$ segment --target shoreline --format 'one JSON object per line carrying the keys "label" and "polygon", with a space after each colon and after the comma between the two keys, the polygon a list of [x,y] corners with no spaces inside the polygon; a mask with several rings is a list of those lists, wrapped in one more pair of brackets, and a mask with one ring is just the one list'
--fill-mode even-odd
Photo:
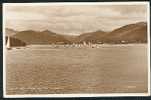
{"label": "shoreline", "polygon": [[149,44],[147,43],[135,43],[131,44],[96,44],[86,45],[78,44],[70,45],[68,44],[64,45],[60,45],[56,44],[58,45],[46,44],[32,44],[24,46],[20,46],[16,47],[18,46],[7,48],[6,46],[4,47],[8,50],[19,49],[35,49],[33,48],[38,49],[45,49],[43,48],[47,49],[46,48],[50,49],[54,48],[52,49],[59,49],[63,48],[61,49],[75,48],[79,49],[83,48],[87,49],[85,48],[93,48],[91,49],[106,47],[118,47],[116,46],[121,47],[125,46],[123,47],[130,46],[145,46]]}

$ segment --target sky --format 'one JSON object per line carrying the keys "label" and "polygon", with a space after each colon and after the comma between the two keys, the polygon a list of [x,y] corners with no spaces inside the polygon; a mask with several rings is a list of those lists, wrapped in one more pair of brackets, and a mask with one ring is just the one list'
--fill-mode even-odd
{"label": "sky", "polygon": [[123,5],[125,4],[119,5],[50,5],[20,5],[20,6],[8,4],[9,5],[5,5],[5,11],[4,9],[5,19],[5,27],[7,28],[11,28],[18,31],[29,30],[42,31],[47,30],[61,34],[72,35],[78,35],[84,33],[96,31],[100,30],[105,31],[111,31],[122,26],[129,24],[140,22],[146,22],[147,20],[147,6],[145,5],[134,5],[136,4],[130,5]]}

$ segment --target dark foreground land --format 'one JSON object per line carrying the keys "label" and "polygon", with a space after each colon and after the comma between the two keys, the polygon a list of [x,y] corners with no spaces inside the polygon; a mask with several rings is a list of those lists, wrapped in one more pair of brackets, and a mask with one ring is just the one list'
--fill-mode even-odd
{"label": "dark foreground land", "polygon": [[6,93],[11,95],[14,94],[36,94],[67,93],[142,93],[147,92],[147,75],[148,71],[147,66],[147,44],[133,44],[131,45],[103,45],[99,48],[50,48],[46,46],[41,47],[39,46],[26,48],[7,50],[6,53]]}

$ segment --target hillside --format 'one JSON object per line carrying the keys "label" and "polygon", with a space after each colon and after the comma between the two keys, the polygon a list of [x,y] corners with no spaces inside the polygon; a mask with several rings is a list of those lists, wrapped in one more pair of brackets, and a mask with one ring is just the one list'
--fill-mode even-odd
{"label": "hillside", "polygon": [[79,36],[79,41],[81,42],[85,41],[86,42],[97,43],[101,42],[102,43],[122,43],[120,42],[129,43],[146,43],[147,41],[147,23],[143,22],[138,22],[140,23],[131,24],[121,27],[110,32],[96,31],[97,32],[86,33]]}
{"label": "hillside", "polygon": [[128,43],[137,43],[141,42],[142,43],[147,42],[147,23],[143,22],[138,22],[140,23],[131,24],[124,26],[120,28],[116,29],[109,33],[106,37],[106,42],[107,42],[114,43],[112,42],[117,43],[121,41],[124,41]]}
{"label": "hillside", "polygon": [[[21,46],[25,46],[26,44],[26,43],[20,40],[13,37],[9,37],[10,41],[10,46],[16,47]],[[5,37],[6,41],[5,43],[7,44],[8,40],[8,36]]]}
{"label": "hillside", "polygon": [[59,44],[63,44],[70,43],[69,41],[64,38],[64,37],[58,34],[51,32],[47,30],[46,31],[38,32],[30,30],[26,30],[28,31],[23,31],[16,33],[18,34],[16,34],[12,36],[23,41],[28,44],[54,44],[52,43]]}
{"label": "hillside", "polygon": [[78,37],[80,43],[84,41],[86,42],[97,43],[103,41],[105,36],[107,35],[107,33],[102,31],[97,31],[95,32],[85,33],[79,36]]}
{"label": "hillside", "polygon": [[79,39],[78,40],[78,36],[68,35],[62,35],[63,37],[72,43],[77,43]]}

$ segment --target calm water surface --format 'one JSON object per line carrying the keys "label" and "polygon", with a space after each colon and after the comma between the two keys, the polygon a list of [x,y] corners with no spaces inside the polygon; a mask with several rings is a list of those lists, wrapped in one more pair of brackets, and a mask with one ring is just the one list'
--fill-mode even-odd
{"label": "calm water surface", "polygon": [[136,44],[134,45],[103,45],[99,48],[58,48],[54,49],[47,46],[33,46],[26,48],[7,50],[6,53],[6,90],[7,94],[39,94],[62,93],[132,93],[132,92],[136,93],[140,93],[147,92],[147,45],[145,44]]}

